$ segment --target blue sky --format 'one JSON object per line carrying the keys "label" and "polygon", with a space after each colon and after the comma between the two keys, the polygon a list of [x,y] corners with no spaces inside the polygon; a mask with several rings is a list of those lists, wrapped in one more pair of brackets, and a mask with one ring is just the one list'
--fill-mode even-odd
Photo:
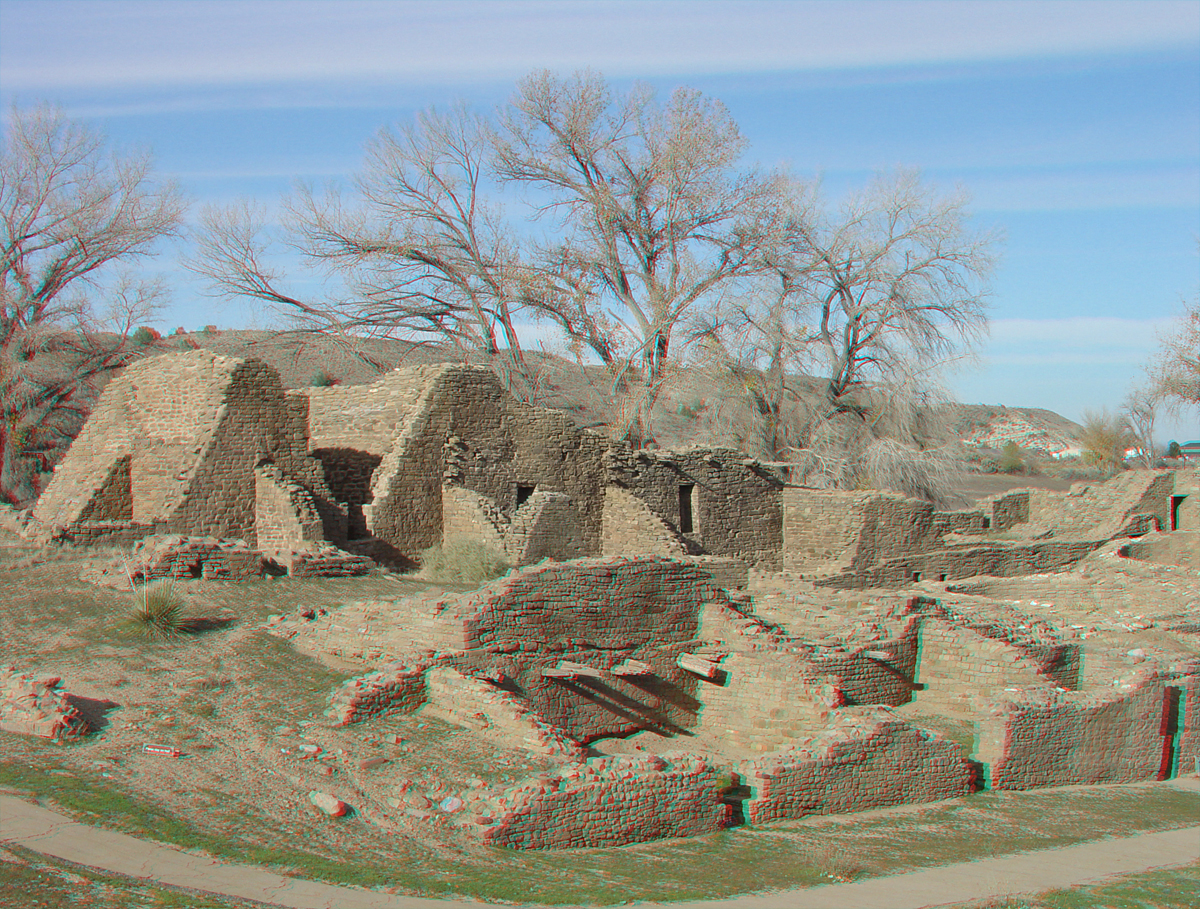
{"label": "blue sky", "polygon": [[[5,107],[50,99],[106,131],[117,144],[150,146],[162,172],[177,176],[197,204],[249,196],[271,204],[297,180],[334,181],[355,171],[368,138],[419,109],[464,98],[483,108],[504,101],[520,77],[534,68],[598,68],[622,87],[639,78],[665,90],[684,83],[725,101],[751,143],[749,158],[822,178],[831,197],[863,184],[880,167],[916,166],[938,187],[968,191],[979,226],[997,227],[1007,236],[991,291],[992,334],[976,369],[952,376],[951,387],[964,401],[1046,407],[1076,419],[1084,408],[1116,407],[1182,303],[1200,291],[1200,2],[545,2],[103,2],[0,0],[0,99]],[[207,299],[168,249],[154,264],[173,284],[174,296],[160,327],[252,324],[248,308]],[[1163,423],[1161,438],[1200,437],[1195,416]]]}

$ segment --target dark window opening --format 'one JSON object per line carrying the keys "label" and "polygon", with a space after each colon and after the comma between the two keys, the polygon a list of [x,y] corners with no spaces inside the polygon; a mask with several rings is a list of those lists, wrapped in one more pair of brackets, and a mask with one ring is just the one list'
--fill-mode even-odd
{"label": "dark window opening", "polygon": [[986,530],[990,529],[991,525],[991,519],[985,516],[983,519],[982,524],[983,529]]}
{"label": "dark window opening", "polygon": [[1178,529],[1178,513],[1180,505],[1187,496],[1172,496],[1171,503],[1170,528],[1173,531]]}
{"label": "dark window opening", "polygon": [[912,582],[919,582],[921,579],[921,572],[912,572]]}
{"label": "dark window opening", "polygon": [[536,487],[532,485],[517,485],[516,490],[516,507],[519,508],[530,498],[535,491]]}
{"label": "dark window opening", "polygon": [[694,484],[684,484],[679,486],[679,526],[680,532],[686,534],[694,532],[693,502]]}
{"label": "dark window opening", "polygon": [[947,574],[942,572],[939,576],[939,582],[945,582],[947,579]]}

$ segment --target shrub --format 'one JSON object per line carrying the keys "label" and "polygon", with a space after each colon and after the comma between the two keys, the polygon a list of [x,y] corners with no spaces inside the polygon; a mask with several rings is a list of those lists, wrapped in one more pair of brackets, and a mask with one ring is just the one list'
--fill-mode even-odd
{"label": "shrub", "polygon": [[315,387],[329,387],[337,384],[337,380],[323,369],[313,374],[310,380],[310,386]]}
{"label": "shrub", "polygon": [[437,581],[478,585],[501,576],[512,567],[502,552],[475,537],[454,537],[444,543],[432,546],[421,553],[422,572],[425,577]]}
{"label": "shrub", "polygon": [[1182,449],[1180,443],[1174,440],[1172,440],[1169,444],[1166,454],[1166,457],[1174,459],[1182,457]]}
{"label": "shrub", "polygon": [[160,639],[172,639],[188,631],[189,624],[183,615],[183,599],[175,588],[174,580],[151,582],[135,589],[133,606],[128,620],[134,630],[149,637]]}
{"label": "shrub", "polygon": [[1022,473],[1026,467],[1025,458],[1018,443],[1010,439],[1003,447],[998,467],[1001,472],[1012,474]]}
{"label": "shrub", "polygon": [[138,346],[142,347],[147,346],[153,342],[161,339],[161,334],[156,330],[147,326],[141,326],[133,333],[132,338],[133,342]]}
{"label": "shrub", "polygon": [[1121,469],[1124,465],[1125,451],[1136,444],[1131,428],[1125,418],[1104,410],[1097,412],[1085,411],[1083,415],[1083,424],[1077,436],[1083,450],[1083,459],[1085,463],[1103,470],[1114,471]]}
{"label": "shrub", "polygon": [[940,506],[951,505],[955,498],[955,486],[961,477],[962,465],[956,451],[949,447],[922,450],[901,444],[893,439],[880,439],[869,445],[863,456],[864,475],[872,488],[889,489],[907,496],[926,500]]}

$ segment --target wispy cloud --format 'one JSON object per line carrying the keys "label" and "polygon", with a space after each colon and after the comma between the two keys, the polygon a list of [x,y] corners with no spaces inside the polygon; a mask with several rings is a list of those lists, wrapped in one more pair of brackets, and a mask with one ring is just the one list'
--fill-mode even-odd
{"label": "wispy cloud", "polygon": [[0,45],[0,76],[9,91],[112,85],[268,83],[306,79],[474,81],[483,78],[508,78],[538,66],[567,69],[593,65],[612,75],[743,72],[888,66],[1135,50],[1194,45],[1200,34],[1200,14],[1191,0],[1151,2],[903,2],[807,0],[803,2],[632,2],[626,0],[491,2],[382,2],[301,0],[286,3],[131,0],[5,0]]}

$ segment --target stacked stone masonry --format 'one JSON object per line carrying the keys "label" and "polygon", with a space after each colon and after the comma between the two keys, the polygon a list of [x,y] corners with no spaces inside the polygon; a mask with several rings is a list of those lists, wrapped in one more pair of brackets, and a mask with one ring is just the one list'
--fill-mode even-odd
{"label": "stacked stone masonry", "polygon": [[757,824],[823,814],[836,814],[965,796],[974,789],[974,770],[956,745],[881,713],[877,715],[843,715],[822,734],[739,767],[740,774],[753,791],[744,808],[747,822]]}
{"label": "stacked stone masonry", "polygon": [[18,671],[15,666],[0,666],[0,730],[58,740],[73,738],[88,733],[87,723],[69,700],[69,695],[61,686],[61,679],[55,676],[39,677]]}

